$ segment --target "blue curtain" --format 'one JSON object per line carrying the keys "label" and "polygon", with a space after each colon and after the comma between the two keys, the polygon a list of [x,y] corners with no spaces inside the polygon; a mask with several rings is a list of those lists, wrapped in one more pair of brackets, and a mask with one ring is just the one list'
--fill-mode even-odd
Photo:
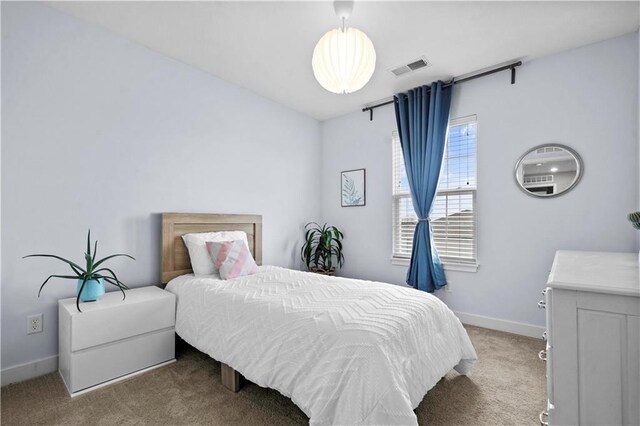
{"label": "blue curtain", "polygon": [[429,216],[436,193],[446,141],[446,136],[453,85],[445,87],[441,80],[428,86],[423,86],[395,96],[395,108],[398,131],[401,143],[404,161],[414,208],[419,220],[414,233],[412,256],[407,276],[407,284],[424,291],[431,292],[446,285],[446,277],[433,240]]}

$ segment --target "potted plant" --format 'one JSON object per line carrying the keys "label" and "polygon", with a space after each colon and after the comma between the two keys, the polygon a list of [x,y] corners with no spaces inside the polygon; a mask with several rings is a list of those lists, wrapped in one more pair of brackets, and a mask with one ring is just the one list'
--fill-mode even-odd
{"label": "potted plant", "polygon": [[342,243],[343,233],[336,227],[325,224],[321,226],[313,221],[305,225],[305,242],[301,251],[301,256],[308,269],[312,272],[328,275],[335,275],[334,257],[338,266],[342,267],[344,261],[344,257],[342,253]]}
{"label": "potted plant", "polygon": [[45,257],[57,259],[67,264],[71,269],[74,274],[68,275],[51,275],[41,284],[38,294],[39,298],[43,288],[51,278],[72,279],[77,281],[77,292],[76,305],[79,312],[81,312],[79,302],[96,301],[104,295],[104,281],[116,286],[123,294],[123,301],[126,296],[124,290],[129,288],[125,284],[120,281],[112,270],[106,267],[101,267],[105,261],[117,257],[127,257],[135,260],[132,256],[125,254],[116,254],[104,257],[104,258],[96,261],[97,245],[97,240],[96,240],[93,251],[91,250],[90,231],[89,229],[87,240],[87,249],[85,253],[85,259],[86,265],[84,269],[77,264],[59,256],[48,254],[34,254],[25,256],[22,258],[35,257]]}

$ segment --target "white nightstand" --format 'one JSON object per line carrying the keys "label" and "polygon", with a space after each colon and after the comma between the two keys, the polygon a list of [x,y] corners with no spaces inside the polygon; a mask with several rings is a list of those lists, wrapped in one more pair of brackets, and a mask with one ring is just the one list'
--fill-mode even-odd
{"label": "white nightstand", "polygon": [[97,302],[81,303],[82,313],[78,312],[75,298],[59,300],[59,371],[72,397],[82,391],[136,374],[175,361],[175,295],[159,288],[151,286],[127,290],[125,301],[120,291],[110,292]]}

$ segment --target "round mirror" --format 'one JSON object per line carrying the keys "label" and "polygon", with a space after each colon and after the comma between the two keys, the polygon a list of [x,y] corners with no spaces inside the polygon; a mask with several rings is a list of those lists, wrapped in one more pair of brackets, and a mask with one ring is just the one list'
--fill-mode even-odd
{"label": "round mirror", "polygon": [[515,178],[518,185],[523,191],[532,196],[539,197],[553,197],[561,194],[573,188],[580,180],[583,170],[583,165],[580,156],[572,149],[566,146],[558,144],[544,144],[536,147],[524,154],[517,162],[515,168]]}

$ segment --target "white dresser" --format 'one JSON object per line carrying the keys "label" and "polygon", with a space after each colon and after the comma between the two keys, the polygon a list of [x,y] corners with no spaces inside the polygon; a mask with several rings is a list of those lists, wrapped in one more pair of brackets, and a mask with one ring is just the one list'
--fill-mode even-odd
{"label": "white dresser", "polygon": [[97,302],[81,303],[82,312],[78,312],[75,298],[59,300],[59,371],[71,395],[91,387],[175,360],[175,295],[156,287],[142,287],[126,291],[125,301],[120,291],[110,292]]}
{"label": "white dresser", "polygon": [[584,252],[580,251],[557,251],[545,292],[545,300],[539,302],[539,306],[546,309],[547,338],[547,349],[539,355],[547,361],[548,424],[553,425],[640,425],[640,290],[637,253]]}

